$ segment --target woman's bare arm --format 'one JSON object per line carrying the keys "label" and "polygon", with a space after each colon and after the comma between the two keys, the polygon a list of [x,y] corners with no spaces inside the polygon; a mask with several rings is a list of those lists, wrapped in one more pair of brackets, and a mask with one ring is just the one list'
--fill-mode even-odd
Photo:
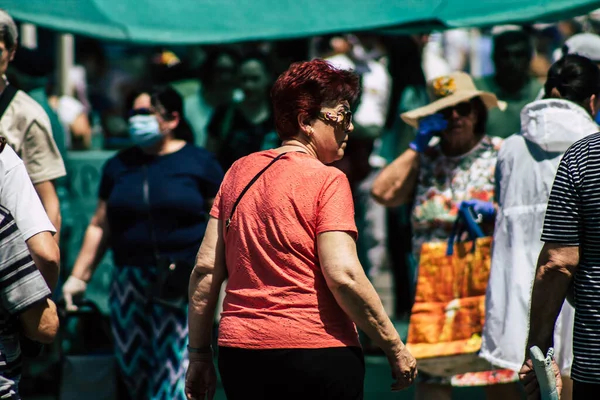
{"label": "woman's bare arm", "polygon": [[417,374],[416,361],[404,345],[386,313],[376,292],[365,274],[357,256],[356,246],[353,239],[348,233],[339,231],[321,233],[318,237],[318,249],[320,265],[329,288],[340,306],[348,315],[385,353],[392,370],[392,375],[396,380],[392,385],[392,390],[400,390],[412,384]]}
{"label": "woman's bare arm", "polygon": [[189,346],[195,348],[205,348],[211,345],[212,330],[214,315],[221,287],[227,276],[225,260],[225,248],[223,234],[223,221],[211,217],[208,224],[204,238],[197,256],[196,264],[191,274],[189,288],[189,312],[188,316],[189,334]]}
{"label": "woman's bare arm", "polygon": [[336,231],[323,233],[318,236],[318,245],[319,261],[325,278],[329,287],[340,306],[350,317],[386,354],[390,355],[405,347],[385,311],[378,295],[365,274],[357,256],[356,245],[353,239],[348,233]]}
{"label": "woman's bare arm", "polygon": [[375,200],[379,203],[387,207],[393,207],[408,203],[412,200],[417,182],[420,164],[420,154],[411,149],[407,149],[406,151],[390,164],[383,169],[374,182],[371,193]]}
{"label": "woman's bare arm", "polygon": [[76,261],[71,275],[85,282],[90,280],[95,270],[105,254],[108,247],[110,236],[110,231],[107,218],[107,205],[105,200],[99,200],[96,211],[86,231],[81,249]]}

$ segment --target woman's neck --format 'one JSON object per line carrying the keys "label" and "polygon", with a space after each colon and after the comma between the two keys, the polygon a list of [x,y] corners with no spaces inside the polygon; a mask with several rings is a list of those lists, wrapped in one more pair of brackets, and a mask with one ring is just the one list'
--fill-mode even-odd
{"label": "woman's neck", "polygon": [[468,153],[476,147],[481,141],[485,135],[481,135],[475,134],[471,140],[465,142],[459,143],[451,142],[442,140],[440,143],[440,148],[443,154],[448,157],[459,157],[464,155]]}
{"label": "woman's neck", "polygon": [[179,150],[185,146],[186,142],[180,139],[176,139],[171,137],[166,137],[156,144],[152,146],[145,147],[141,147],[143,152],[149,155],[153,155],[158,156],[170,154],[175,152]]}
{"label": "woman's neck", "polygon": [[318,159],[317,153],[313,146],[307,141],[298,138],[290,139],[282,141],[282,146],[277,149],[281,152],[293,151],[301,152],[309,155],[317,159]]}

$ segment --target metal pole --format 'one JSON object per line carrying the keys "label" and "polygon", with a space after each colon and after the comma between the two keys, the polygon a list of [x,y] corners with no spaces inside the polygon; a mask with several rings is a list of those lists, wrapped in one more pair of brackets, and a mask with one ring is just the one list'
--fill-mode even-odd
{"label": "metal pole", "polygon": [[470,30],[470,72],[473,77],[480,77],[482,74],[482,68],[480,46],[480,30],[475,28]]}
{"label": "metal pole", "polygon": [[58,43],[57,50],[57,67],[56,71],[57,75],[57,87],[60,95],[73,95],[73,89],[69,82],[69,73],[74,64],[74,38],[72,34],[59,33],[57,39]]}
{"label": "metal pole", "polygon": [[19,43],[22,47],[34,50],[37,49],[37,30],[35,25],[28,23],[22,23],[21,28],[20,40]]}

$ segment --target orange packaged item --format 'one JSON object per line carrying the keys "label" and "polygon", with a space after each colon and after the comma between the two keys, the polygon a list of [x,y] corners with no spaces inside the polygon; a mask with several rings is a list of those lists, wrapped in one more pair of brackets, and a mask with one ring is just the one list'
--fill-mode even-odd
{"label": "orange packaged item", "polygon": [[[448,377],[463,373],[493,369],[488,362],[477,355],[482,343],[481,335],[485,316],[485,294],[490,271],[492,238],[485,236],[473,217],[470,208],[461,207],[448,243],[426,243],[422,246],[420,259],[415,302],[412,309],[409,327],[407,345],[411,353],[417,358],[419,370],[435,376]],[[464,230],[469,234],[469,241],[460,242],[456,240]]]}

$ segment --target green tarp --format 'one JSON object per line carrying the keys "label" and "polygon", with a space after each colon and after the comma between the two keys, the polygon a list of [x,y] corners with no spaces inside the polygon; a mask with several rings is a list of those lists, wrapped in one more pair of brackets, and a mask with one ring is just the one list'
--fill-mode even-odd
{"label": "green tarp", "polygon": [[309,36],[318,34],[376,29],[402,29],[409,31],[430,28],[470,27],[509,23],[537,22],[567,18],[589,12],[600,7],[600,1],[579,0],[327,0],[68,0],[0,0],[0,7],[6,9],[17,19],[51,29],[107,39],[124,40],[150,44],[203,44],[266,39],[279,39]]}
{"label": "green tarp", "polygon": [[441,8],[437,10],[438,16],[447,27],[472,27],[487,26],[512,23],[550,22],[586,14],[600,7],[600,1],[580,0],[454,0],[447,0]]}

